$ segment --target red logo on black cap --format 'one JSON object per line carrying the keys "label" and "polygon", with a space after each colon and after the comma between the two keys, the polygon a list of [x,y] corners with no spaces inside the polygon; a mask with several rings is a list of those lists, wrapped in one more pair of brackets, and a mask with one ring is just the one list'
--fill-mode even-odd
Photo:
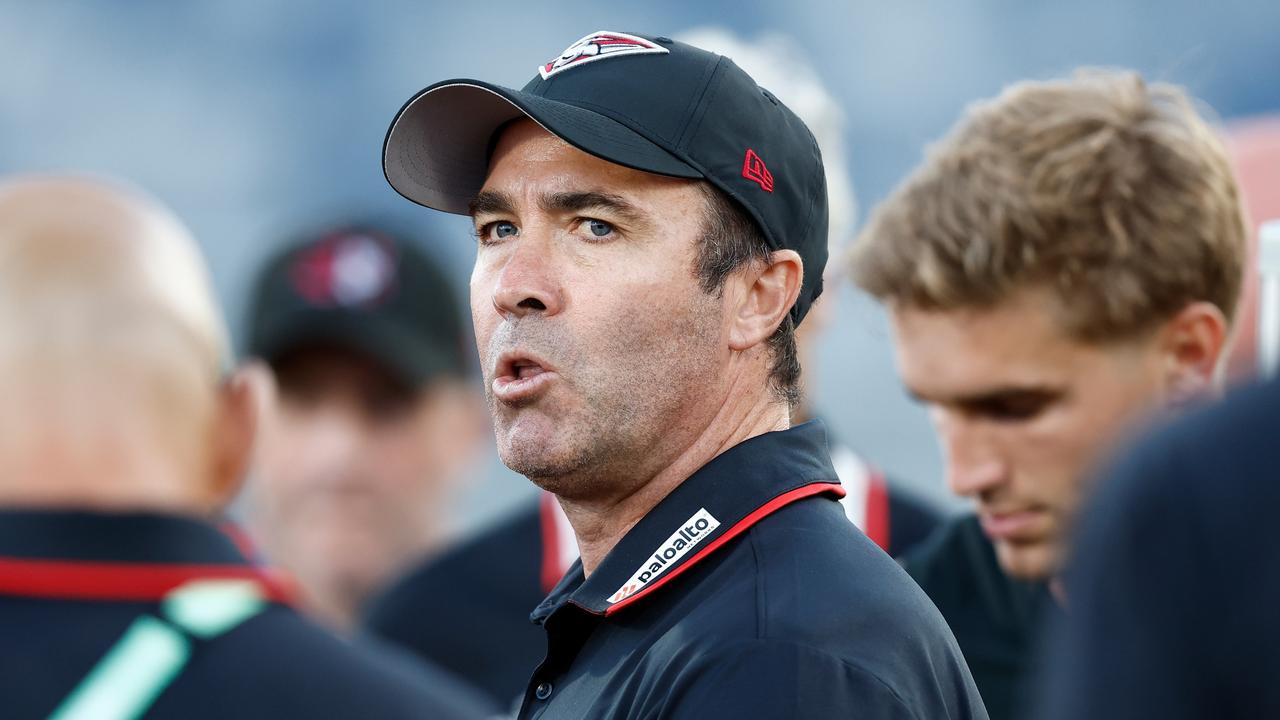
{"label": "red logo on black cap", "polygon": [[742,174],[744,178],[754,181],[766,192],[774,192],[774,179],[764,162],[753,149],[747,149],[744,161]]}
{"label": "red logo on black cap", "polygon": [[643,54],[668,54],[669,50],[643,38],[623,33],[604,31],[598,31],[579,40],[570,46],[556,59],[539,67],[539,73],[544,80],[560,72],[592,61],[626,55]]}
{"label": "red logo on black cap", "polygon": [[360,233],[349,234],[340,233],[328,237],[303,252],[294,262],[290,270],[290,276],[295,289],[301,297],[313,305],[326,306],[363,306],[376,304],[383,299],[394,282],[396,267],[393,251],[387,242],[370,234]]}

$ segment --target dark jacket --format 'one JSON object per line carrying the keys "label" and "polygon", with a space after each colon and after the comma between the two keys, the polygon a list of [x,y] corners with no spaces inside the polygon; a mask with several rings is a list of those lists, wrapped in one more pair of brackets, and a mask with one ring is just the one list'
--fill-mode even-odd
{"label": "dark jacket", "polygon": [[1051,720],[1143,718],[1236,720],[1280,717],[1280,477],[1280,382],[1242,389],[1222,405],[1183,419],[1138,447],[1106,476],[1082,518],[1075,559],[1064,576],[1071,613],[1061,621],[1049,666],[1052,688],[1039,716]]}
{"label": "dark jacket", "polygon": [[285,592],[268,576],[249,565],[230,539],[215,527],[193,519],[165,515],[16,511],[0,511],[0,714],[7,720],[48,717],[58,708],[70,717],[222,718],[481,718],[487,708],[469,691],[439,672],[383,651],[344,642],[302,618],[282,602]]}

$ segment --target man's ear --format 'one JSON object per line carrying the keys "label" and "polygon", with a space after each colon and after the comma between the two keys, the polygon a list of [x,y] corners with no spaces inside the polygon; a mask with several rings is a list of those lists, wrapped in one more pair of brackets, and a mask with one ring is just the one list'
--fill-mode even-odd
{"label": "man's ear", "polygon": [[238,368],[231,376],[224,380],[218,390],[214,417],[211,428],[211,450],[206,487],[205,504],[210,512],[218,512],[227,506],[237,495],[249,471],[260,426],[274,395],[274,378],[264,363],[254,362]]}
{"label": "man's ear", "polygon": [[1228,323],[1220,309],[1211,303],[1199,301],[1189,304],[1166,323],[1159,332],[1158,342],[1165,368],[1165,387],[1168,400],[1175,405],[1184,404],[1215,390],[1229,335]]}
{"label": "man's ear", "polygon": [[799,294],[803,277],[803,260],[794,250],[779,250],[771,253],[769,263],[746,268],[740,277],[742,288],[732,315],[729,336],[730,349],[743,351],[766,341],[780,325],[792,308]]}

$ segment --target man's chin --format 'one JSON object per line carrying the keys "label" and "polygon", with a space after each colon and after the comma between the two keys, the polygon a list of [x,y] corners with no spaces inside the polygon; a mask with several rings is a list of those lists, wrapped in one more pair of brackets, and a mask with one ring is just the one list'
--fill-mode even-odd
{"label": "man's chin", "polygon": [[505,427],[495,427],[498,453],[504,464],[513,471],[531,479],[561,475],[571,471],[578,458],[570,443],[563,438],[559,428],[544,417],[521,417]]}
{"label": "man's chin", "polygon": [[1058,572],[1058,554],[1053,548],[1052,544],[1047,542],[1015,543],[1004,541],[996,541],[995,545],[998,562],[1005,574],[1015,579],[1028,582],[1036,582],[1047,581]]}

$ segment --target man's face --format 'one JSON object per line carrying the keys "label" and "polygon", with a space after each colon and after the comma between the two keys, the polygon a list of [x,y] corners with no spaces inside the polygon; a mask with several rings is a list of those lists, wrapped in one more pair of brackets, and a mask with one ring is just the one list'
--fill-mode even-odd
{"label": "man's face", "polygon": [[471,283],[472,313],[499,453],[507,465],[555,493],[570,497],[625,497],[684,450],[710,422],[720,404],[728,355],[721,300],[701,290],[693,271],[696,244],[703,230],[704,198],[696,183],[632,170],[580,152],[527,120],[509,126],[496,146],[485,186],[472,206],[479,247]]}
{"label": "man's face", "polygon": [[253,517],[274,560],[294,572],[305,585],[312,580],[350,585],[352,592],[372,589],[405,563],[423,552],[441,533],[448,497],[458,475],[473,458],[476,433],[467,423],[475,417],[468,392],[456,380],[434,380],[425,388],[407,387],[372,359],[337,349],[325,348],[291,354],[275,364],[280,400],[265,420],[251,496]]}
{"label": "man's face", "polygon": [[901,307],[891,309],[900,372],[908,391],[928,405],[946,456],[948,485],[955,493],[975,499],[983,529],[993,542],[1003,569],[1022,579],[1047,579],[1060,569],[1066,535],[1093,466],[1120,440],[1132,421],[1158,403],[1162,390],[1162,366],[1154,341],[1142,339],[1119,344],[1093,345],[1078,342],[1061,329],[1054,315],[1054,301],[1044,291],[1026,290],[992,308],[933,311]]}

